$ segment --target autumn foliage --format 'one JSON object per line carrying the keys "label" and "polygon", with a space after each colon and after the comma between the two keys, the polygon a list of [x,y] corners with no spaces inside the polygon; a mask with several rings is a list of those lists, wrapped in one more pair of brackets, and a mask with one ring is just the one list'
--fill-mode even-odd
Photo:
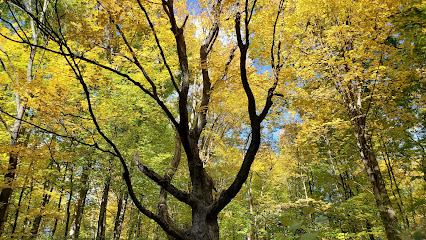
{"label": "autumn foliage", "polygon": [[241,1],[105,0],[1,0],[0,5],[0,190],[0,239],[69,239],[303,239],[422,239],[426,237],[425,82],[426,6],[418,0],[267,0]]}

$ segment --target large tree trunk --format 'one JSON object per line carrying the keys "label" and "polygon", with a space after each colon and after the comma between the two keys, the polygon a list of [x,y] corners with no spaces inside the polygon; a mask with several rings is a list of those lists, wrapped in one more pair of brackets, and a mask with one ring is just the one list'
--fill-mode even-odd
{"label": "large tree trunk", "polygon": [[111,178],[108,176],[105,183],[103,191],[100,209],[99,214],[97,230],[96,237],[97,240],[104,240],[105,238],[106,211],[108,201],[108,197],[110,186],[110,182]]}
{"label": "large tree trunk", "polygon": [[80,189],[76,207],[73,219],[69,233],[69,236],[73,239],[78,239],[80,231],[80,228],[84,210],[87,193],[89,189],[88,184],[89,176],[88,172],[89,170],[89,166],[85,165],[83,169],[81,177],[81,189]]}
{"label": "large tree trunk", "polygon": [[217,216],[208,216],[208,208],[199,206],[199,208],[192,208],[192,225],[190,229],[186,233],[185,239],[190,240],[219,240],[219,228],[217,218]]}
{"label": "large tree trunk", "polygon": [[128,197],[127,193],[121,193],[119,198],[118,200],[118,204],[117,213],[115,219],[114,228],[114,232],[113,239],[116,240],[120,239],[120,237],[122,230],[122,225],[124,218],[126,210]]}
{"label": "large tree trunk", "polygon": [[191,139],[189,143],[191,147],[194,151],[192,153],[194,166],[193,172],[193,176],[191,177],[193,189],[191,195],[192,193],[193,198],[198,199],[197,203],[192,206],[192,225],[185,233],[186,239],[203,240],[215,240],[219,239],[219,227],[217,218],[217,214],[211,214],[210,209],[211,205],[214,201],[213,196],[213,181],[204,168],[198,152],[198,139]]}
{"label": "large tree trunk", "polygon": [[385,232],[388,240],[400,240],[398,229],[398,220],[391,204],[380,169],[379,165],[372,147],[371,139],[369,139],[365,130],[365,117],[359,109],[357,110],[349,108],[349,114],[352,124],[360,155],[370,181],[373,191],[373,193],[380,216],[385,229]]}

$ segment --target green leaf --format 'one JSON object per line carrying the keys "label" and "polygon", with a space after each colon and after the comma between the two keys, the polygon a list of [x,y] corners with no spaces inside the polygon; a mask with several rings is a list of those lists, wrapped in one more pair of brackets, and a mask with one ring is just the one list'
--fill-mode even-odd
{"label": "green leaf", "polygon": [[283,216],[279,218],[280,223],[281,221],[282,226],[291,226],[293,223],[293,221],[289,218],[287,216]]}
{"label": "green leaf", "polygon": [[301,236],[301,239],[304,240],[311,240],[316,239],[317,235],[318,237],[318,232],[315,232],[311,233],[306,233]]}
{"label": "green leaf", "polygon": [[290,227],[290,231],[294,232],[298,229],[303,225],[303,220],[292,224]]}
{"label": "green leaf", "polygon": [[423,240],[422,234],[418,229],[417,232],[416,230],[412,236],[413,239],[418,240]]}

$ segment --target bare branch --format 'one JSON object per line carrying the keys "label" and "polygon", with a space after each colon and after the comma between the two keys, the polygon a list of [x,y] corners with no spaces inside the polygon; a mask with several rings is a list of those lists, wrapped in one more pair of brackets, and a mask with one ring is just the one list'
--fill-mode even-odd
{"label": "bare branch", "polygon": [[[283,5],[285,1],[286,0],[280,0],[278,11],[277,15],[276,16],[273,28],[273,32],[272,37],[273,37],[272,41],[271,52],[271,65],[272,69],[275,69],[278,65],[279,67],[280,62],[279,59],[276,65],[275,62],[275,53],[274,55],[275,41],[276,29],[278,21],[280,15],[282,10],[283,10]],[[280,56],[280,51],[278,51],[277,55]]]}
{"label": "bare branch", "polygon": [[[235,26],[238,46],[240,50],[240,71],[241,81],[245,92],[248,99],[248,110],[251,123],[251,125],[257,123],[256,106],[255,98],[248,82],[246,66],[247,54],[248,47],[249,43],[249,39],[247,37],[246,42],[247,43],[243,43],[240,24],[241,24],[241,16],[239,12],[238,12],[235,19]],[[246,26],[246,31],[248,31],[247,24]]]}

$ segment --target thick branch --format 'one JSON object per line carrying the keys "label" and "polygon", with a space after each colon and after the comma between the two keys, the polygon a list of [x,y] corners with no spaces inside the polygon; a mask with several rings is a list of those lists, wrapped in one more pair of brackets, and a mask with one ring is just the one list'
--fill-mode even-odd
{"label": "thick branch", "polygon": [[169,17],[169,21],[171,25],[171,30],[175,37],[176,44],[179,62],[181,73],[181,86],[179,96],[179,124],[176,128],[179,133],[182,144],[183,147],[187,156],[188,165],[190,174],[192,180],[196,178],[195,176],[199,171],[195,170],[199,167],[202,167],[202,163],[196,155],[195,142],[190,140],[188,108],[188,98],[190,74],[189,73],[187,51],[183,29],[188,18],[186,18],[182,26],[183,27],[178,27],[174,13],[173,4],[173,0],[162,0],[162,5],[164,10]]}
{"label": "thick branch", "polygon": [[156,183],[179,200],[180,201],[185,203],[189,205],[192,205],[193,203],[189,194],[178,189],[170,183],[169,179],[166,177],[162,177],[158,174],[149,168],[142,164],[139,157],[139,153],[137,151],[134,156],[134,159],[137,166],[139,170]]}
{"label": "thick branch", "polygon": [[[248,36],[247,36],[245,45],[242,41],[240,25],[240,13],[237,13],[235,24],[238,45],[241,53],[240,58],[240,73],[241,79],[248,101],[248,109],[252,131],[251,132],[252,136],[249,147],[245,154],[243,162],[237,175],[230,187],[226,190],[222,191],[217,201],[213,205],[210,211],[210,214],[215,215],[219,213],[236,195],[240,190],[247,178],[256,154],[260,145],[260,124],[263,119],[260,119],[256,114],[256,108],[255,99],[248,82],[246,68],[247,53],[249,41]],[[248,25],[247,14],[245,23],[246,27],[246,31],[248,31],[247,26]]]}
{"label": "thick branch", "polygon": [[212,207],[210,211],[210,215],[215,215],[219,213],[238,193],[242,187],[247,178],[250,171],[251,166],[254,160],[256,154],[260,145],[260,135],[261,137],[260,128],[260,122],[254,126],[252,124],[252,138],[250,142],[250,145],[247,151],[242,164],[238,173],[235,179],[228,189],[222,191],[219,197]]}
{"label": "thick branch", "polygon": [[[241,52],[240,59],[240,73],[242,84],[248,99],[248,110],[250,118],[251,132],[251,136],[250,144],[245,154],[243,162],[237,175],[230,187],[222,192],[217,200],[212,206],[209,214],[214,215],[218,214],[238,193],[247,179],[250,171],[250,169],[260,145],[261,135],[261,131],[260,123],[263,121],[272,105],[272,98],[278,83],[278,78],[277,76],[272,87],[268,90],[268,94],[265,106],[263,110],[259,116],[257,116],[255,99],[248,82],[246,68],[247,52],[249,43],[248,26],[254,6],[254,4],[249,18],[247,15],[247,6],[248,2],[246,0],[246,5],[245,9],[246,13],[245,25],[246,31],[246,43],[243,43],[241,35],[240,18],[240,13],[237,13],[235,21],[235,26],[238,46]],[[278,15],[281,14],[279,10]]]}
{"label": "thick branch", "polygon": [[[257,121],[256,108],[256,104],[254,96],[252,91],[248,82],[246,66],[247,54],[249,40],[247,37],[246,42],[247,43],[243,43],[241,33],[241,16],[239,12],[236,14],[235,25],[238,46],[240,50],[240,73],[241,81],[247,97],[248,99],[248,110],[251,123],[251,125],[254,125]],[[245,30],[248,31],[248,29]]]}
{"label": "thick branch", "polygon": [[178,129],[181,139],[186,151],[189,155],[189,159],[192,159],[191,155],[193,154],[188,152],[187,137],[189,132],[188,125],[188,113],[187,106],[189,86],[189,72],[187,52],[186,44],[184,36],[183,31],[184,26],[187,20],[187,17],[182,27],[178,27],[174,13],[173,0],[168,0],[170,1],[163,0],[162,3],[163,8],[167,15],[168,15],[171,26],[171,30],[175,37],[176,44],[179,62],[181,72],[182,76],[181,81],[181,90],[179,96],[179,103],[180,125]]}
{"label": "thick branch", "polygon": [[202,71],[203,85],[203,89],[201,102],[199,115],[197,124],[194,130],[196,138],[198,139],[202,131],[206,124],[206,118],[208,110],[208,105],[210,100],[211,90],[211,81],[209,76],[208,67],[208,61],[207,59],[209,52],[214,44],[219,32],[219,24],[215,22],[209,32],[208,36],[204,39],[200,48],[200,55]]}

